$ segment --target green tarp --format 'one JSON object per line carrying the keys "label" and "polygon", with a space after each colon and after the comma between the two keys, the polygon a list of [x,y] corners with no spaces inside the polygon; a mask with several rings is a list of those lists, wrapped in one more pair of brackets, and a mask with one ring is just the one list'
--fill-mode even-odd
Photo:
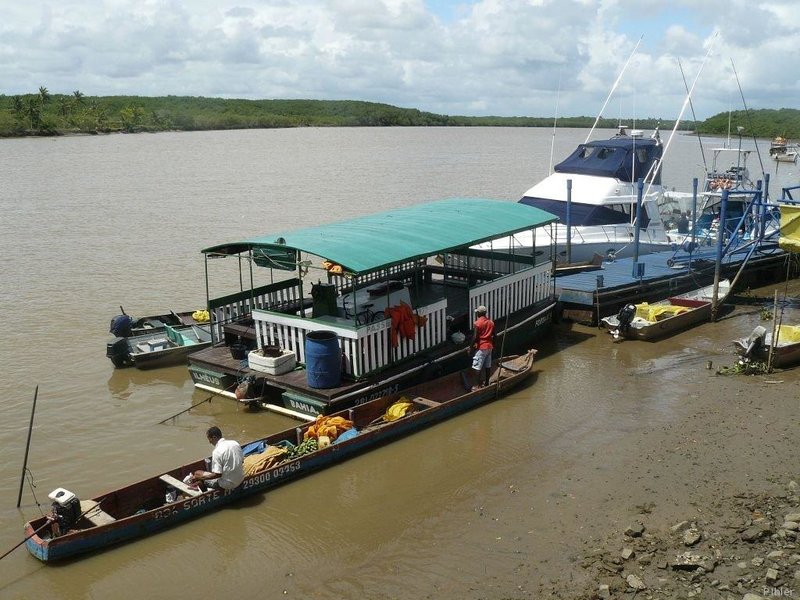
{"label": "green tarp", "polygon": [[300,251],[320,257],[341,265],[345,271],[356,273],[368,272],[410,260],[462,248],[547,224],[556,221],[557,217],[539,209],[514,202],[483,199],[447,199],[359,217],[345,221],[217,245],[203,250],[206,254],[235,254],[258,249],[264,253]]}

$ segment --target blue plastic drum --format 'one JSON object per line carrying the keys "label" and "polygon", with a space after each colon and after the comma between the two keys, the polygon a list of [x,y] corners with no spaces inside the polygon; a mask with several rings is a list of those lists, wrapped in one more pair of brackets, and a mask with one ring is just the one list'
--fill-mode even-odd
{"label": "blue plastic drum", "polygon": [[321,330],[307,333],[305,339],[305,350],[307,381],[308,385],[313,388],[323,389],[337,387],[341,382],[341,353],[338,336],[334,331]]}

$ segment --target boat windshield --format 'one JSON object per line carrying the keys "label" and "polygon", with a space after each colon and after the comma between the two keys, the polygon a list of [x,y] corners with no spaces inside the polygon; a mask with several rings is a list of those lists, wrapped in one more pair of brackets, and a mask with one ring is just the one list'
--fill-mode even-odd
{"label": "boat windshield", "polygon": [[[571,202],[571,226],[595,226],[621,224],[627,224],[631,223],[630,205],[622,204],[611,206],[602,206]],[[535,207],[557,216],[562,224],[566,224],[567,203],[561,200],[557,200],[541,198],[535,198],[526,196],[521,199],[519,203]],[[642,227],[647,227],[649,218],[645,210],[642,210]]]}
{"label": "boat windshield", "polygon": [[[605,177],[613,177],[622,181],[633,182],[652,173],[655,165],[661,157],[662,147],[656,140],[627,137],[617,137],[609,140],[595,141],[580,145],[571,155],[554,167],[554,171],[560,173],[582,174]],[[660,171],[655,176],[652,183],[661,184]]]}

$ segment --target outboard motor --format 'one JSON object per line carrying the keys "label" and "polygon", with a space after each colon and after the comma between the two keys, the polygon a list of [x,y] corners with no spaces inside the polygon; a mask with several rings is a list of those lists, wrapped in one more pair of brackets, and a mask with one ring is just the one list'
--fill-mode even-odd
{"label": "outboard motor", "polygon": [[619,324],[619,329],[623,331],[627,330],[629,327],[636,314],[636,306],[633,304],[625,304],[620,310],[617,316]]}
{"label": "outboard motor", "polygon": [[110,324],[110,333],[117,337],[128,337],[131,335],[131,331],[133,319],[128,314],[121,314],[123,315],[118,315],[112,318]]}
{"label": "outboard motor", "polygon": [[106,356],[111,360],[115,367],[120,368],[132,365],[130,358],[128,340],[123,337],[117,337],[112,341],[107,343],[107,347]]}
{"label": "outboard motor", "polygon": [[743,347],[743,356],[749,359],[753,351],[759,349],[764,345],[766,336],[766,329],[762,326],[757,326],[755,328],[744,342]]}
{"label": "outboard motor", "polygon": [[58,488],[52,492],[47,496],[53,501],[52,508],[52,513],[57,525],[56,535],[62,535],[75,526],[79,519],[81,514],[80,502],[77,496],[73,493],[63,488]]}

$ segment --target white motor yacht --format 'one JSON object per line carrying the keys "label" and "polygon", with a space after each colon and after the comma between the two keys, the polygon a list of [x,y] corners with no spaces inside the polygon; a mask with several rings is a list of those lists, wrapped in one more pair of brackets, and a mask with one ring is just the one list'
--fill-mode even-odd
{"label": "white motor yacht", "polygon": [[[552,226],[548,235],[542,228],[536,232],[537,236],[551,236],[556,246],[557,264],[573,264],[594,260],[598,254],[605,260],[633,256],[637,226],[639,230],[638,254],[671,250],[659,209],[663,196],[660,167],[663,148],[657,129],[649,139],[637,130],[627,131],[627,127],[621,126],[618,133],[610,139],[586,142],[555,167],[553,173],[527,191],[518,202],[541,209],[559,217],[559,223]],[[539,247],[550,249],[551,237],[533,239],[531,231],[477,246],[482,250],[528,255]],[[639,179],[643,180],[639,223],[636,223]]]}

